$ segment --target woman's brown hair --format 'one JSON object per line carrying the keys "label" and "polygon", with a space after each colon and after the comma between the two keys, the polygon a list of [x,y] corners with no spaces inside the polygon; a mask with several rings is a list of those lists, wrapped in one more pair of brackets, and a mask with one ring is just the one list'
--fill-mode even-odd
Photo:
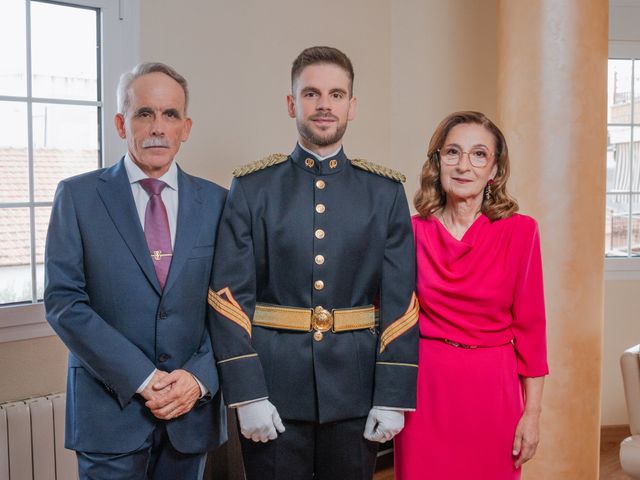
{"label": "woman's brown hair", "polygon": [[427,159],[422,167],[420,181],[420,188],[414,196],[414,205],[419,214],[423,217],[428,217],[446,205],[446,197],[440,182],[440,164],[438,150],[442,148],[451,129],[460,124],[480,124],[493,134],[495,142],[495,152],[494,156],[497,167],[497,172],[490,187],[490,195],[484,197],[482,203],[481,210],[491,221],[508,217],[518,210],[518,205],[515,199],[506,192],[506,184],[509,177],[510,169],[508,150],[504,136],[498,127],[482,113],[470,111],[462,111],[451,114],[441,121],[431,138],[427,153]]}

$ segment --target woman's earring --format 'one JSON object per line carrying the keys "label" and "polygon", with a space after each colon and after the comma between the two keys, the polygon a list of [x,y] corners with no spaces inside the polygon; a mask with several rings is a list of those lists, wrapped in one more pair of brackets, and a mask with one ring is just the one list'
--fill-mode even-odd
{"label": "woman's earring", "polygon": [[492,200],[491,199],[492,188],[491,187],[494,182],[494,180],[493,179],[489,179],[485,188],[484,196],[486,201]]}

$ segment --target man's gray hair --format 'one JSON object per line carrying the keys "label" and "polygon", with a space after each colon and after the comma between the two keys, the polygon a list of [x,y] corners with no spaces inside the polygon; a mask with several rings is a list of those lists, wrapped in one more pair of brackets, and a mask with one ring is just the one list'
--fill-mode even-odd
{"label": "man's gray hair", "polygon": [[117,89],[117,97],[118,113],[124,114],[129,107],[130,103],[130,88],[132,83],[138,78],[144,75],[157,72],[166,74],[175,81],[182,87],[185,97],[185,115],[187,111],[189,97],[187,81],[184,77],[171,67],[163,63],[157,62],[145,62],[135,66],[131,71],[123,73],[120,78]]}

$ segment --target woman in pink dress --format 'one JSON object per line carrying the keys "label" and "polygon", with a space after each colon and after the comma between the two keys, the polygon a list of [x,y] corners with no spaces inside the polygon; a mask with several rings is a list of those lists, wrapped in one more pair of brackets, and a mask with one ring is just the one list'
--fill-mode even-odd
{"label": "woman in pink dress", "polygon": [[421,187],[413,200],[418,213],[413,219],[417,264],[417,293],[420,303],[420,342],[416,412],[407,413],[405,428],[395,439],[395,480],[511,480],[520,478],[521,465],[533,456],[537,447],[544,376],[548,373],[546,357],[545,317],[539,235],[535,219],[517,213],[517,202],[505,192],[509,169],[508,149],[503,134],[486,116],[476,112],[458,112],[447,117],[439,125],[430,142],[427,159],[421,172]]}

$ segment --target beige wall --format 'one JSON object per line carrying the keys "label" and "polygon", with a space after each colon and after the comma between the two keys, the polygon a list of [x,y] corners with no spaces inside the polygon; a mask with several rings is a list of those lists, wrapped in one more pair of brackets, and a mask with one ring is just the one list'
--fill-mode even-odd
{"label": "beige wall", "polygon": [[[438,123],[449,113],[459,110],[479,110],[494,118],[496,113],[497,72],[496,27],[497,0],[479,2],[472,0],[442,1],[405,0],[401,2],[391,2],[391,90],[389,100],[391,104],[391,117],[390,134],[392,149],[391,157],[385,163],[404,172],[408,178],[405,188],[410,199],[418,187],[418,178],[430,138]],[[487,26],[483,35],[472,34],[472,27],[479,24]]]}
{"label": "beige wall", "polygon": [[[466,108],[482,109],[492,115],[495,111],[495,29],[488,28],[488,33],[480,39],[470,31],[471,22],[482,21],[490,25],[495,21],[495,1],[478,2],[467,0],[454,2],[417,0],[398,2],[384,0],[325,1],[319,9],[317,2],[285,0],[267,2],[252,0],[242,2],[200,1],[197,8],[185,9],[182,4],[169,0],[142,0],[141,57],[146,60],[160,59],[176,66],[190,81],[193,101],[190,112],[194,120],[193,136],[182,152],[181,163],[191,171],[228,186],[231,168],[273,152],[289,152],[293,148],[296,136],[294,121],[287,116],[284,99],[289,90],[289,73],[292,60],[303,48],[316,44],[326,44],[339,47],[351,57],[356,71],[355,93],[359,100],[358,112],[345,137],[345,149],[348,155],[367,159],[399,169],[409,177],[407,192],[412,196],[427,142],[438,121],[449,111]],[[167,35],[175,24],[189,26],[189,35]]]}
{"label": "beige wall", "polygon": [[34,339],[14,342],[0,343],[0,403],[65,391],[67,353],[65,347],[57,337],[45,337]]}
{"label": "beige wall", "polygon": [[[321,8],[316,2],[275,0],[268,2],[253,0],[240,2],[214,1],[189,2],[194,8],[184,8],[184,3],[167,0],[141,0],[141,56],[143,60],[158,59],[174,65],[190,82],[193,101],[189,111],[195,123],[191,139],[181,153],[181,164],[194,173],[228,186],[233,167],[275,152],[289,153],[295,145],[295,122],[287,116],[284,98],[290,88],[289,72],[292,59],[306,46],[323,43],[338,46],[351,55],[356,70],[355,89],[360,102],[356,119],[349,128],[345,149],[351,155],[386,163],[390,153],[390,103],[389,99],[390,73],[389,62],[390,48],[389,3],[385,1],[355,0],[348,2],[334,0],[323,2]],[[177,25],[187,27],[174,34]]]}
{"label": "beige wall", "polygon": [[622,351],[640,342],[640,287],[640,282],[625,280],[608,280],[605,284],[605,305],[602,372],[602,414],[601,421],[603,425],[615,425],[628,424],[628,419],[624,396],[624,392],[620,370],[619,358]]}

